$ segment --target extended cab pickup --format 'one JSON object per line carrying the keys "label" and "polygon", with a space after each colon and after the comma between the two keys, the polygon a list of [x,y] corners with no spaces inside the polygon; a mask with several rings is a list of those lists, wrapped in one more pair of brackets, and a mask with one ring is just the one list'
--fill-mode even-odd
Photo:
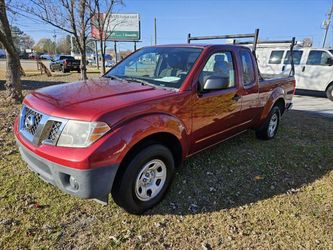
{"label": "extended cab pickup", "polygon": [[20,152],[30,169],[38,174],[43,180],[56,186],[65,192],[79,197],[95,199],[106,203],[111,192],[115,202],[129,212],[139,214],[157,204],[162,198],[171,182],[175,170],[188,157],[202,150],[250,129],[255,129],[257,137],[261,139],[272,139],[276,134],[282,114],[290,107],[295,87],[295,79],[291,77],[263,80],[259,75],[255,58],[249,48],[236,45],[198,45],[186,44],[148,47],[143,48],[133,53],[115,66],[102,78],[52,86],[34,91],[24,99],[22,110],[15,123],[15,134]]}
{"label": "extended cab pickup", "polygon": [[80,60],[77,60],[72,56],[61,55],[57,57],[50,63],[50,70],[53,72],[57,70],[57,71],[61,71],[64,73],[70,72],[71,71],[75,71],[80,72]]}

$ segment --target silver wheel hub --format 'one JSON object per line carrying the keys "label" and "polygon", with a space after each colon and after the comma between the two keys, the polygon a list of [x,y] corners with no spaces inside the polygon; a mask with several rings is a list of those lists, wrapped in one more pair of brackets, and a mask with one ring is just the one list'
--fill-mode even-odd
{"label": "silver wheel hub", "polygon": [[275,132],[277,128],[278,122],[278,116],[275,112],[275,114],[273,114],[270,120],[268,128],[268,133],[270,137],[273,137]]}
{"label": "silver wheel hub", "polygon": [[165,164],[162,160],[154,159],[145,164],[139,173],[136,179],[135,186],[135,193],[137,198],[142,201],[148,201],[152,199],[158,195],[162,189],[165,183],[167,175],[167,169]]}

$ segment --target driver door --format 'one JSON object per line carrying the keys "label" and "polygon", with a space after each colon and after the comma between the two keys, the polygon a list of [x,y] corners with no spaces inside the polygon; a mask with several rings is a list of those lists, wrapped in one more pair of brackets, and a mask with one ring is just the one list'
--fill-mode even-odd
{"label": "driver door", "polygon": [[[229,137],[237,132],[237,126],[241,109],[241,99],[238,95],[239,88],[238,87],[240,83],[236,82],[234,58],[232,51],[218,51],[211,54],[202,70],[198,80],[199,89],[193,100],[192,121],[192,144],[191,153],[193,153]],[[221,89],[205,91],[204,89],[205,81],[211,77],[221,77],[228,80],[228,83]]]}

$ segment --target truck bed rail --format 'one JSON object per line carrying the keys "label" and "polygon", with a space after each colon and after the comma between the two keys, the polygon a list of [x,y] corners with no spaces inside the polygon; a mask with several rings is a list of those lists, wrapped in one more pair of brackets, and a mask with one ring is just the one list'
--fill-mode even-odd
{"label": "truck bed rail", "polygon": [[[259,29],[256,29],[254,33],[244,34],[232,34],[213,36],[192,36],[190,32],[187,37],[187,43],[190,44],[192,40],[193,41],[204,40],[229,39],[233,39],[233,44],[244,45],[248,45],[253,44],[252,48],[252,52],[257,62],[256,51],[258,43],[259,44],[266,44],[270,43],[277,44],[286,43],[290,43],[291,69],[289,75],[290,76],[294,76],[295,72],[294,61],[293,53],[294,49],[295,44],[296,46],[296,40],[294,36],[291,40],[276,40],[268,41],[270,40],[263,41],[259,41]],[[236,39],[243,39],[245,38],[253,38],[253,42],[240,42],[242,41],[237,42]],[[260,76],[260,71],[259,74]]]}

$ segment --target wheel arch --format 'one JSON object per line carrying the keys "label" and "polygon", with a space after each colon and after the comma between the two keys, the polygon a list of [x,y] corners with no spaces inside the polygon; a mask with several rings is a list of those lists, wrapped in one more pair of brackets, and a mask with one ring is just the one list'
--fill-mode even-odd
{"label": "wheel arch", "polygon": [[265,121],[271,110],[275,105],[279,105],[282,115],[285,110],[285,93],[284,89],[279,87],[274,90],[268,99],[264,107],[259,120],[259,126],[263,124]]}
{"label": "wheel arch", "polygon": [[183,159],[183,151],[181,143],[177,137],[171,133],[167,132],[157,132],[159,133],[154,133],[142,139],[132,146],[126,153],[120,164],[114,180],[120,180],[123,175],[126,169],[126,167],[134,156],[144,148],[148,146],[156,144],[160,144],[166,146],[171,152],[174,158],[175,162],[175,168],[179,167],[182,163]]}
{"label": "wheel arch", "polygon": [[285,102],[284,98],[281,97],[277,99],[273,105],[272,108],[275,106],[278,106],[280,109],[281,115],[284,113],[285,109],[286,105],[285,107]]}
{"label": "wheel arch", "polygon": [[333,85],[333,81],[331,82],[327,85],[327,86],[325,90],[325,94],[326,93],[329,87]]}

